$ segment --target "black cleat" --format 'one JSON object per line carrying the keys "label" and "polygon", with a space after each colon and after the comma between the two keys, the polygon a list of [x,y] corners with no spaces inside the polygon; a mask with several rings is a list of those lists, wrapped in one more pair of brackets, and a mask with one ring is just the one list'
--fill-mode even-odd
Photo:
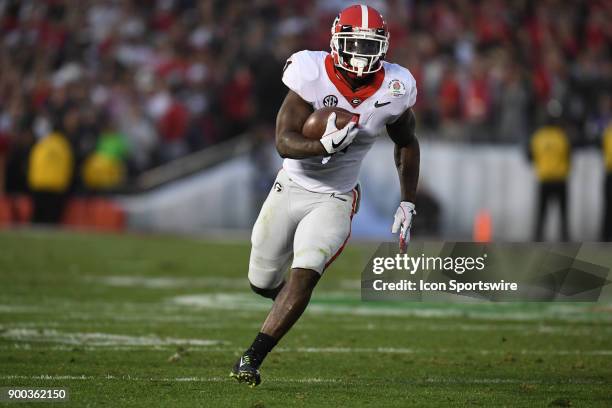
{"label": "black cleat", "polygon": [[254,358],[250,354],[246,353],[241,356],[241,357],[236,363],[230,373],[230,377],[235,378],[239,382],[248,384],[252,388],[260,384],[261,382],[260,374],[258,368],[259,364],[257,364]]}

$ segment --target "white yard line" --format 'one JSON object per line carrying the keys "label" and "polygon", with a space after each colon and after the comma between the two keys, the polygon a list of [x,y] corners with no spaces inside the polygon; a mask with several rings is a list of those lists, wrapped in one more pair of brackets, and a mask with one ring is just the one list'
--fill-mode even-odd
{"label": "white yard line", "polygon": [[[248,288],[248,281],[247,276],[230,278],[228,277],[187,277],[165,276],[155,276],[151,277],[134,275],[116,275],[114,276],[86,276],[82,278],[87,282],[93,282],[114,287],[129,287],[152,288],[156,289],[163,288],[207,287],[212,288]],[[342,279],[338,283],[340,288],[346,291],[359,292],[361,288],[361,280]]]}
{"label": "white yard line", "polygon": [[[594,306],[581,305],[550,304],[542,308],[522,310],[505,305],[494,309],[491,304],[484,304],[480,307],[425,306],[421,304],[391,306],[374,303],[360,303],[357,295],[352,296],[345,292],[321,292],[315,296],[313,303],[308,306],[307,313],[325,315],[327,319],[349,316],[357,318],[366,316],[379,317],[411,317],[433,319],[449,319],[458,318],[466,320],[471,319],[491,321],[495,320],[511,322],[537,322],[544,319],[568,322],[600,322],[606,324],[612,323],[612,313],[600,312],[596,313],[592,310]],[[42,305],[0,305],[0,313],[38,313],[52,315],[62,314],[65,319],[80,319],[94,321],[104,317],[109,319],[126,320],[138,319],[141,315],[143,319],[160,320],[176,319],[190,321],[198,318],[188,316],[205,311],[228,310],[246,315],[269,310],[270,302],[247,292],[218,293],[195,294],[170,297],[165,302],[148,304],[125,302],[92,302],[86,303],[67,301],[55,301]],[[223,278],[210,279],[211,284],[219,285]],[[239,279],[227,278],[226,283],[231,286]],[[165,286],[163,280],[150,285]],[[336,298],[350,303],[333,303]],[[187,286],[188,280],[183,283]]]}
{"label": "white yard line", "polygon": [[[111,375],[101,376],[90,376],[82,375],[78,376],[72,375],[54,375],[43,374],[39,375],[0,375],[0,380],[35,380],[58,381],[62,381],[66,380],[71,381],[99,380],[118,381],[140,381],[163,382],[233,382],[234,380],[228,377],[161,377],[157,378],[153,377],[148,378],[128,375],[120,376]],[[333,383],[344,382],[339,379],[328,379],[316,378],[298,378],[294,379],[288,378],[277,378],[266,380],[268,382],[306,383]]]}
{"label": "white yard line", "polygon": [[32,375],[28,376],[24,375],[4,375],[0,376],[0,379],[5,380],[91,380],[96,377],[82,375],[78,376],[70,375],[52,375],[42,374],[40,375]]}
{"label": "white yard line", "polygon": [[[382,353],[397,354],[441,353],[448,353],[452,354],[459,353],[470,353],[464,349],[439,349],[435,348],[427,349],[420,349],[388,347],[378,347],[374,348],[360,347],[302,347],[298,348],[279,348],[274,351],[282,352],[319,353],[355,353],[378,354]],[[612,356],[612,350],[589,350],[585,351],[577,350],[541,350],[526,349],[516,352],[519,354],[551,355],[585,355]],[[499,350],[473,350],[474,353],[486,355],[491,354],[499,354],[504,355],[512,352],[505,350]]]}
{"label": "white yard line", "polygon": [[[491,332],[501,331],[502,332],[515,332],[520,335],[543,334],[549,333],[581,336],[584,335],[601,335],[602,337],[609,333],[612,333],[612,326],[592,326],[576,327],[564,325],[520,324],[496,324],[490,323],[474,324],[470,324],[447,322],[449,323],[433,323],[413,324],[409,323],[396,326],[391,326],[383,324],[371,323],[365,323],[361,325],[355,324],[340,324],[336,326],[341,330],[364,331],[400,331],[404,332],[429,331],[436,332],[440,331]],[[310,328],[306,325],[302,325],[301,328]],[[313,328],[320,329],[313,325]]]}
{"label": "white yard line", "polygon": [[102,277],[94,276],[87,276],[83,278],[86,282],[92,282],[114,287],[133,287],[154,289],[175,288],[212,288],[217,289],[221,288],[230,289],[242,288],[243,289],[248,288],[248,280],[245,278],[229,278],[207,277],[180,277],[166,276],[150,277],[140,276],[120,275],[118,276],[106,276]]}
{"label": "white yard line", "polygon": [[[340,324],[335,325],[339,330],[350,331],[437,332],[515,332],[514,335],[529,336],[535,334],[560,334],[572,336],[593,336],[607,338],[612,331],[612,326],[586,326],[580,327],[564,325],[540,324],[498,324],[490,323],[472,324],[448,322],[442,323],[407,323],[396,327],[378,323],[365,322],[361,324]],[[206,316],[199,317],[180,315],[161,316],[157,315],[132,315],[108,316],[90,315],[86,319],[82,317],[76,318],[62,317],[62,320],[48,321],[33,321],[7,322],[0,324],[0,330],[14,328],[35,328],[43,330],[55,328],[69,328],[83,326],[82,320],[87,321],[87,327],[106,327],[130,325],[136,322],[145,324],[158,323],[178,323],[195,327],[202,330],[213,329],[232,329],[236,328],[236,322],[227,320],[211,322],[211,318]],[[312,323],[300,324],[301,330],[321,330],[320,326]],[[240,327],[244,329],[258,329],[262,324],[256,322],[248,324],[241,322]]]}
{"label": "white yard line", "polygon": [[4,313],[8,314],[15,313],[30,313],[41,312],[42,308],[38,306],[20,305],[14,305],[0,304],[0,313]]}
{"label": "white yard line", "polygon": [[[399,303],[397,307],[383,306],[373,303],[339,304],[317,302],[327,298],[326,293],[321,293],[307,308],[307,313],[361,316],[395,316],[429,318],[458,318],[507,321],[530,321],[546,319],[550,319],[577,322],[594,320],[586,306],[578,305],[550,304],[544,309],[517,311],[504,308],[492,311],[489,304],[483,304],[483,308],[479,309],[475,307],[470,309],[446,307],[403,307]],[[176,296],[169,299],[169,303],[193,309],[226,310],[247,310],[252,311],[269,310],[270,306],[269,302],[247,293],[211,293]],[[601,314],[596,315],[596,321],[612,322],[612,314]],[[347,300],[358,301],[358,297],[347,297]]]}
{"label": "white yard line", "polygon": [[[21,337],[18,343],[0,345],[1,350],[30,350],[34,348],[42,348],[57,351],[101,351],[161,350],[168,351],[175,351],[177,346],[184,346],[190,351],[201,353],[239,353],[242,349],[231,347],[218,347],[221,342],[213,343],[209,340],[189,339],[161,339],[151,336],[133,337],[129,343],[112,343],[110,339],[130,337],[97,333],[95,337],[105,339],[104,343],[88,342],[76,343],[73,339],[86,338],[92,333],[72,333],[68,336],[48,339],[42,338],[31,338]],[[510,350],[498,349],[489,349],[467,350],[463,348],[433,348],[373,347],[277,347],[274,352],[281,353],[345,354],[402,354],[419,355],[442,354],[457,354],[504,355],[508,354],[525,355],[564,356],[568,355],[585,356],[597,356],[608,357],[612,356],[612,350],[603,349],[599,350],[587,350],[569,349],[555,350],[533,349]],[[42,342],[55,343],[49,346],[41,345]],[[133,339],[147,339],[147,341],[137,341]],[[154,343],[151,339],[157,339]]]}
{"label": "white yard line", "polygon": [[[403,379],[398,381],[383,379],[374,380],[366,378],[363,379],[352,377],[348,379],[312,377],[302,378],[270,377],[265,379],[265,382],[278,383],[334,383],[343,384],[377,382],[386,382],[412,384],[421,384],[425,383],[442,384],[521,384],[525,383],[536,384],[557,384],[561,383],[576,384],[606,384],[602,381],[585,379],[563,381],[559,382],[523,379],[495,378],[452,379],[444,378],[428,378],[419,380]],[[76,375],[57,375],[41,374],[39,375],[0,375],[0,380],[22,380],[55,381],[135,381],[164,382],[233,382],[234,380],[228,377],[141,377],[129,375],[117,376],[112,375],[98,376]]]}
{"label": "white yard line", "polygon": [[46,329],[42,330],[25,328],[11,328],[0,332],[0,338],[19,341],[30,342],[47,342],[64,344],[96,346],[100,347],[113,346],[158,346],[173,345],[196,346],[213,346],[217,345],[228,344],[228,342],[219,340],[201,339],[188,339],[167,337],[163,338],[153,335],[139,336],[105,333],[63,332],[53,329]]}
{"label": "white yard line", "polygon": [[[342,331],[355,331],[432,332],[462,331],[467,332],[513,332],[518,335],[527,336],[535,334],[560,334],[574,336],[582,336],[586,335],[607,338],[612,331],[612,325],[583,325],[583,326],[543,323],[458,323],[451,321],[441,323],[421,322],[408,322],[392,326],[382,323],[366,321],[360,324],[339,322],[333,326]],[[142,314],[105,315],[95,314],[81,314],[77,315],[63,314],[52,321],[46,320],[6,322],[0,324],[0,333],[3,329],[18,328],[31,328],[44,329],[80,327],[86,321],[88,327],[106,327],[138,323],[148,324],[155,323],[179,323],[184,326],[189,325],[203,330],[210,329],[234,329],[237,325],[236,321],[226,319],[215,321],[208,315],[196,316],[181,314],[176,315]],[[320,325],[308,322],[300,325],[302,330],[321,330]],[[261,327],[259,322],[246,323],[240,321],[240,327],[244,329],[255,329]]]}

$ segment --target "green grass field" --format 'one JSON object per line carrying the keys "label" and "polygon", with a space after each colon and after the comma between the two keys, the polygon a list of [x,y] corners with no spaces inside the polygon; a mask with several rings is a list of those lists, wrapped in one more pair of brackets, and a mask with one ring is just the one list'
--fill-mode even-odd
{"label": "green grass field", "polygon": [[498,406],[544,407],[549,406],[612,407],[612,306],[599,304],[478,304],[360,303],[359,274],[374,249],[352,244],[323,277],[308,311],[262,366],[262,386],[252,389],[227,377],[239,353],[252,341],[271,303],[249,292],[246,274],[249,250],[247,243],[217,243],[201,240],[161,237],[98,235],[36,231],[0,232],[0,386],[67,387],[71,400],[58,406],[145,406],[271,407]]}

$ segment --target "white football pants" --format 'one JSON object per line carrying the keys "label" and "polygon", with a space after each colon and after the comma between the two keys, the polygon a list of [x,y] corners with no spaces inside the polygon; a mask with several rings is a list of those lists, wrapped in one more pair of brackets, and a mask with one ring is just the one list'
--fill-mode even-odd
{"label": "white football pants", "polygon": [[357,207],[359,198],[358,188],[345,193],[317,193],[306,190],[291,180],[284,170],[281,170],[261,210],[253,228],[251,240],[252,246],[250,257],[248,277],[252,285],[264,289],[271,289],[279,286],[291,261],[291,268],[310,269],[322,274],[341,252],[349,239],[351,228],[351,221]]}

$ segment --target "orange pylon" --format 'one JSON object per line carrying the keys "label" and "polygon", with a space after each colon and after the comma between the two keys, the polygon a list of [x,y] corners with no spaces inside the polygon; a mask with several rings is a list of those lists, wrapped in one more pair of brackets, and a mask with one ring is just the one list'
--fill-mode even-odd
{"label": "orange pylon", "polygon": [[491,242],[492,236],[492,220],[489,211],[485,209],[486,210],[481,210],[477,213],[474,221],[473,236],[473,241],[484,243]]}

